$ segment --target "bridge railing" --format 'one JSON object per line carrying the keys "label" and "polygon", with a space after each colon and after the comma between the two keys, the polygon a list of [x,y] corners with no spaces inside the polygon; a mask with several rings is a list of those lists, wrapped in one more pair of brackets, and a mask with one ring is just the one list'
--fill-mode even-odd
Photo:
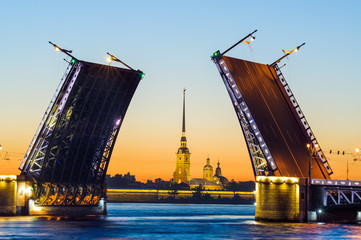
{"label": "bridge railing", "polygon": [[356,205],[361,205],[361,181],[341,180],[319,179],[311,179],[311,186],[322,186],[322,192],[320,195],[322,199],[322,204],[324,207],[333,206],[343,206],[347,205],[351,206]]}

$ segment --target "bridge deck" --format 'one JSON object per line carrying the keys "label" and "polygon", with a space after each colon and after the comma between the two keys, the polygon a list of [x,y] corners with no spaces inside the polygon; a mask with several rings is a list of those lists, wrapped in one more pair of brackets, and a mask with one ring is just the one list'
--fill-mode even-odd
{"label": "bridge deck", "polygon": [[[298,120],[295,116],[281,89],[277,83],[279,80],[273,68],[268,65],[256,63],[224,56],[223,57],[247,104],[278,167],[278,171],[276,171],[276,175],[297,177],[308,177],[309,161],[309,153],[306,147],[309,140],[305,134]],[[322,179],[330,177],[319,160],[312,159],[312,177]]]}

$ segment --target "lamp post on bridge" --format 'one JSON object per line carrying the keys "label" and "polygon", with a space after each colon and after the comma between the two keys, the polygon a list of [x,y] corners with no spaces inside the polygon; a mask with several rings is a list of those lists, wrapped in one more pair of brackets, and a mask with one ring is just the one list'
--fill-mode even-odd
{"label": "lamp post on bridge", "polygon": [[317,155],[317,149],[319,145],[317,144],[310,143],[306,145],[306,146],[309,152],[309,168],[307,186],[307,208],[306,206],[307,215],[306,213],[307,219],[307,223],[309,219],[310,202],[311,198],[310,197],[310,193],[312,173],[311,171],[312,167],[312,158],[316,156],[314,155]]}
{"label": "lamp post on bridge", "polygon": [[317,153],[317,149],[319,145],[317,143],[315,144],[308,144],[306,145],[308,150],[310,154],[309,161],[309,171],[308,178],[309,176],[309,181],[311,181],[311,170],[312,166],[311,161],[312,163],[312,159]]}

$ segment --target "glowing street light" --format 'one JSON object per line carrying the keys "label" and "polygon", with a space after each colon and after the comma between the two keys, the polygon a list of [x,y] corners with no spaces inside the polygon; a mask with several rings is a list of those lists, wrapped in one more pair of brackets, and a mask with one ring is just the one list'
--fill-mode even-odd
{"label": "glowing street light", "polygon": [[359,153],[360,152],[360,148],[358,147],[355,149],[356,153]]}
{"label": "glowing street light", "polygon": [[72,54],[72,50],[69,50],[63,49],[58,46],[50,41],[49,42],[50,44],[54,46],[55,51],[61,51],[69,55],[71,52]]}
{"label": "glowing street light", "polygon": [[106,59],[108,63],[110,63],[114,60],[110,57],[106,57],[108,58]]}
{"label": "glowing street light", "polygon": [[239,44],[243,42],[248,44],[249,46],[250,42],[245,39],[248,39],[250,36],[250,41],[254,41],[255,39],[256,38],[252,35],[256,32],[258,31],[256,30],[254,31],[253,32],[249,34],[245,37],[236,43],[221,54],[222,55],[226,54],[229,51]]}
{"label": "glowing street light", "polygon": [[128,68],[132,70],[135,70],[129,66],[113,55],[108,52],[106,53],[110,56],[107,58],[107,60],[109,63],[113,61],[114,61],[118,62],[122,64]]}
{"label": "glowing street light", "polygon": [[71,55],[72,51],[73,50],[67,50],[62,48],[55,44],[50,41],[48,42],[54,47],[55,51],[59,52],[60,51],[71,57],[71,64],[75,64],[77,60],[74,56]]}
{"label": "glowing street light", "polygon": [[2,150],[2,147],[0,143],[0,150]]}
{"label": "glowing street light", "polygon": [[293,53],[294,52],[298,52],[300,47],[299,45],[298,47],[297,47],[294,49],[290,51],[282,50],[285,54],[289,54],[288,55]]}
{"label": "glowing street light", "polygon": [[[307,203],[306,201],[307,207],[306,206],[307,212],[307,216],[310,208],[310,197],[311,179],[311,170],[312,166],[311,163],[312,159],[317,153],[317,149],[315,149],[319,147],[320,146],[316,143],[314,144],[310,143],[307,143],[306,146],[309,152],[309,170],[307,184]],[[308,219],[308,216],[307,217]]]}
{"label": "glowing street light", "polygon": [[304,43],[298,46],[292,50],[291,51],[281,50],[286,54],[280,58],[270,65],[273,65],[280,62],[282,59],[288,56],[294,52],[298,52],[300,48],[304,45],[306,44]]}

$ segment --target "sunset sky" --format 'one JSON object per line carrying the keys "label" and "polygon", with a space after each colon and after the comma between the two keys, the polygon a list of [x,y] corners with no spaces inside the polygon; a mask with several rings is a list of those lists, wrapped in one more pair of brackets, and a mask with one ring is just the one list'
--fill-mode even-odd
{"label": "sunset sky", "polygon": [[[171,178],[175,167],[176,153],[180,143],[183,87],[187,88],[186,103],[186,133],[191,154],[191,177],[202,177],[202,170],[208,154],[215,169],[218,158],[221,162],[222,172],[228,179],[243,180],[253,180],[253,172],[241,129],[226,90],[216,67],[210,59],[211,54],[217,50],[223,51],[257,28],[256,42],[251,43],[252,51],[244,43],[229,52],[230,56],[263,63],[271,63],[283,55],[282,49],[291,50],[301,43],[306,42],[300,51],[283,60],[286,65],[282,70],[334,171],[332,178],[346,179],[346,163],[349,158],[351,179],[360,179],[361,161],[353,161],[352,153],[341,156],[329,153],[330,149],[353,153],[355,148],[361,145],[361,60],[360,1],[146,1],[130,1],[0,1],[0,8],[0,143],[4,149],[0,153],[0,174],[19,174],[17,168],[68,64],[63,60],[64,55],[53,50],[47,41],[51,41],[66,49],[73,49],[73,55],[83,60],[106,64],[106,52],[110,52],[134,68],[142,70],[145,74],[132,100],[118,137],[108,171],[111,175],[130,172],[142,181],[160,177],[166,180]],[[9,159],[5,158],[6,151]]]}

